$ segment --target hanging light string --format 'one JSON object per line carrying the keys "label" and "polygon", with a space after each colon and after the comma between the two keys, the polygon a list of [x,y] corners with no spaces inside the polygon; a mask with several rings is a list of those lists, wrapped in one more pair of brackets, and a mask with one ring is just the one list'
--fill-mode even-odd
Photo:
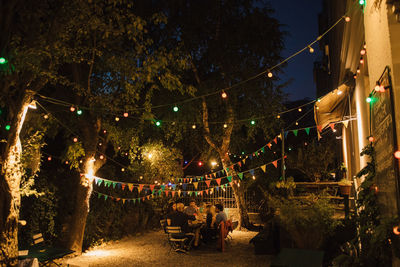
{"label": "hanging light string", "polygon": [[[221,89],[205,94],[197,96],[192,97],[184,100],[168,104],[164,104],[158,105],[152,107],[153,109],[158,108],[173,106],[186,103],[191,101],[210,96],[218,94],[232,89],[244,84],[248,82],[256,79],[268,73],[268,76],[270,76],[271,71],[275,69],[306,50],[312,48],[312,45],[319,41],[328,33],[340,23],[341,21],[346,19],[346,15],[351,12],[355,5],[355,3],[351,8],[330,27],[326,31],[320,35],[314,40],[303,48],[294,53],[273,66],[265,70],[242,81],[236,83],[228,87]],[[59,103],[53,103],[58,104],[71,105],[71,103],[59,100],[55,100]],[[127,111],[143,110],[147,108],[141,107],[143,108],[138,108],[126,110]],[[45,98],[49,101],[54,100],[48,97],[40,95],[41,97]],[[82,106],[80,108],[89,109],[91,108]]]}
{"label": "hanging light string", "polygon": [[[114,116],[121,116],[125,118],[145,120],[149,121],[153,121],[156,119],[144,119],[140,116],[135,116],[129,115],[124,117],[122,109],[120,113],[114,112],[102,112],[97,109],[90,108],[84,107],[71,103],[37,94],[43,100],[50,103],[61,106],[68,107],[78,107],[81,109],[97,112],[101,112],[102,114],[106,114]],[[282,115],[293,111],[303,107],[307,106],[316,102],[316,100],[313,100],[306,103],[293,108],[276,113],[273,115]],[[244,119],[240,119],[234,122],[245,122],[253,120],[260,120],[268,118],[271,118],[271,115],[267,115],[265,116],[255,117]],[[197,123],[199,122],[187,121],[162,120],[163,123],[172,123],[193,124]],[[210,124],[228,124],[224,121],[209,121]]]}

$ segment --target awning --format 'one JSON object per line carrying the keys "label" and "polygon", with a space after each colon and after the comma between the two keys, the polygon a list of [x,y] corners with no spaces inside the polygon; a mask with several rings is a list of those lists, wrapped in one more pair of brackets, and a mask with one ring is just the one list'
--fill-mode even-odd
{"label": "awning", "polygon": [[314,105],[314,110],[315,122],[319,129],[323,129],[329,126],[329,124],[345,120],[345,116],[349,115],[349,96],[352,92],[353,88],[346,84],[342,84],[336,89],[332,91],[316,101]]}

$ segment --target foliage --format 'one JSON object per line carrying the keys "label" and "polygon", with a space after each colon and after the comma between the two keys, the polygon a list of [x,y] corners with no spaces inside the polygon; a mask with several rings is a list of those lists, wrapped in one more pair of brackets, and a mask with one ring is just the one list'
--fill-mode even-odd
{"label": "foliage", "polygon": [[296,187],[296,185],[293,177],[289,177],[285,180],[280,180],[276,182],[272,182],[270,185],[270,188],[273,193],[285,197],[291,196],[293,195],[293,191]]}
{"label": "foliage", "polygon": [[375,154],[372,142],[371,143],[362,150],[361,155],[369,156],[370,160],[364,168],[357,174],[357,178],[364,178],[359,190],[357,202],[357,207],[358,213],[355,214],[355,222],[358,226],[356,239],[348,241],[348,249],[344,250],[344,254],[340,255],[334,260],[335,266],[390,266],[392,257],[392,247],[398,247],[398,237],[394,235],[392,231],[393,227],[398,221],[398,217],[385,217],[381,215],[378,202],[378,197],[374,188],[376,169]]}
{"label": "foliage", "polygon": [[279,208],[279,216],[280,222],[284,228],[290,235],[293,239],[297,247],[302,248],[312,248],[316,249],[320,248],[323,243],[325,237],[330,235],[341,222],[333,218],[334,212],[334,206],[330,203],[328,199],[323,198],[322,196],[311,195],[306,198],[301,200],[293,199],[287,199],[283,198],[273,200],[275,208]]}
{"label": "foliage", "polygon": [[67,147],[67,150],[63,157],[63,160],[68,160],[70,168],[78,169],[80,164],[80,159],[85,156],[85,152],[84,150],[81,142],[75,142]]}

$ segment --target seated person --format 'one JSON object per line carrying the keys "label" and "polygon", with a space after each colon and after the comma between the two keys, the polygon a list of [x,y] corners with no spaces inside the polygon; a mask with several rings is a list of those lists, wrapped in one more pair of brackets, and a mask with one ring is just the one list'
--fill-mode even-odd
{"label": "seated person", "polygon": [[188,208],[187,206],[184,212],[188,215],[192,216],[196,216],[198,213],[198,206],[197,208],[196,203],[194,199],[191,199],[189,203],[189,204]]}
{"label": "seated person", "polygon": [[217,236],[216,217],[215,211],[215,207],[210,204],[206,206],[206,225],[201,230],[202,237],[204,242],[206,243],[213,239]]}
{"label": "seated person", "polygon": [[176,208],[176,204],[175,202],[171,202],[168,207],[167,213],[166,215],[166,219],[168,219],[171,215],[171,214],[175,213],[177,209]]}
{"label": "seated person", "polygon": [[216,209],[216,224],[219,225],[221,221],[226,222],[227,220],[227,216],[225,212],[223,211],[224,209],[222,205],[223,204],[217,204],[215,205]]}
{"label": "seated person", "polygon": [[167,224],[170,226],[180,226],[183,233],[184,234],[180,234],[172,235],[177,238],[181,238],[183,236],[188,237],[188,242],[186,245],[190,246],[194,238],[193,239],[194,235],[190,233],[189,222],[190,221],[195,220],[195,216],[190,216],[183,212],[184,210],[184,204],[182,203],[177,203],[177,211],[171,214],[167,220]]}

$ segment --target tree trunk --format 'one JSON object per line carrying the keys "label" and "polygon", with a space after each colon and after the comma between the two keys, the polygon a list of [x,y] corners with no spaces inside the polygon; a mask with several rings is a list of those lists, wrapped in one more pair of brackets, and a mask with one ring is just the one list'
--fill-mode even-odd
{"label": "tree trunk", "polygon": [[20,134],[32,95],[30,93],[26,93],[21,97],[20,106],[16,115],[13,120],[7,142],[7,145],[3,155],[2,167],[0,181],[0,229],[1,233],[0,240],[0,266],[15,266],[18,262],[18,225],[20,205],[20,183],[23,172],[21,164],[21,157],[22,151],[20,139]]}
{"label": "tree trunk", "polygon": [[[82,121],[81,128],[83,132],[83,146],[85,151],[85,155],[82,166],[80,179],[77,190],[74,212],[68,226],[65,240],[65,244],[67,248],[74,250],[77,254],[81,254],[84,234],[87,218],[90,208],[90,198],[93,188],[93,176],[105,163],[106,159],[101,160],[97,159],[95,160],[97,149],[97,144],[99,140],[99,132],[101,128],[101,122],[99,118],[92,124],[88,124],[89,119]],[[107,139],[103,144],[102,149],[105,150],[107,145]]]}

